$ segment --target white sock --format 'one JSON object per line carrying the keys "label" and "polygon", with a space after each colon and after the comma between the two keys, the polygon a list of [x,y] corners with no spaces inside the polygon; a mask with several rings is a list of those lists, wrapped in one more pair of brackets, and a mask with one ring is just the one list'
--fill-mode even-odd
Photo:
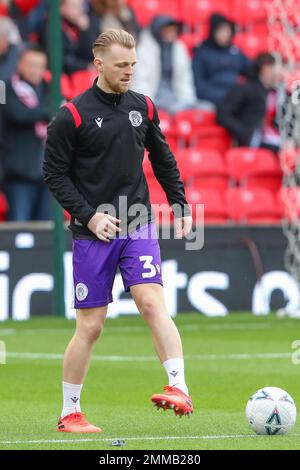
{"label": "white sock", "polygon": [[61,415],[62,418],[72,413],[79,412],[81,412],[80,403],[80,397],[81,391],[83,384],[73,384],[65,382],[62,382],[63,394],[63,409]]}
{"label": "white sock", "polygon": [[181,358],[174,358],[166,360],[163,364],[163,368],[164,367],[168,376],[170,386],[174,386],[182,391],[186,394],[188,395],[188,390],[187,386],[185,382],[184,369],[184,360]]}

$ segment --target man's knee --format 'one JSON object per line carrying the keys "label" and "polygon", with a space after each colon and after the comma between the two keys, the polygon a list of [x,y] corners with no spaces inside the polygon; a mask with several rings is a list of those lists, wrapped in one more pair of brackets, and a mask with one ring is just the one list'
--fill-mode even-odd
{"label": "man's knee", "polygon": [[164,309],[162,305],[152,296],[148,296],[146,295],[141,299],[139,307],[141,313],[143,317],[147,320],[151,320],[156,318],[159,314],[163,314],[164,313]]}
{"label": "man's knee", "polygon": [[76,329],[76,335],[85,340],[93,344],[100,336],[104,326],[105,317],[102,315],[100,316],[96,314],[98,313],[86,314],[83,313],[78,319]]}
{"label": "man's knee", "polygon": [[92,325],[87,325],[84,329],[83,333],[88,341],[92,343],[96,341],[100,336],[103,329],[103,325],[101,324],[90,324]]}

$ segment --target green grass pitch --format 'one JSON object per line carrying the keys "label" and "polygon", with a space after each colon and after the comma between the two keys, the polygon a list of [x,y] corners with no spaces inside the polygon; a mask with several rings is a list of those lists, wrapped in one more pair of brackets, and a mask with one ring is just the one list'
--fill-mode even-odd
{"label": "green grass pitch", "polygon": [[[179,419],[170,411],[156,410],[150,402],[151,393],[159,392],[166,383],[165,373],[154,353],[151,337],[141,317],[129,316],[107,321],[103,335],[94,348],[92,362],[82,394],[82,408],[89,420],[105,431],[99,435],[56,433],[56,424],[61,408],[61,357],[74,329],[74,322],[63,319],[46,317],[20,323],[10,321],[0,324],[0,339],[6,343],[7,363],[0,366],[0,398],[1,408],[0,449],[91,449],[112,451],[140,449],[144,450],[261,449],[300,449],[300,419],[291,433],[283,436],[255,436],[246,421],[244,410],[249,396],[262,386],[278,386],[288,391],[300,407],[300,365],[294,365],[291,359],[293,341],[300,339],[299,321],[288,319],[278,320],[274,314],[263,317],[256,317],[248,313],[233,313],[223,318],[207,318],[197,312],[177,316],[175,320],[181,332],[186,359],[186,377],[194,403],[195,410],[192,417]],[[111,442],[116,439],[125,439],[125,447],[112,447]]]}

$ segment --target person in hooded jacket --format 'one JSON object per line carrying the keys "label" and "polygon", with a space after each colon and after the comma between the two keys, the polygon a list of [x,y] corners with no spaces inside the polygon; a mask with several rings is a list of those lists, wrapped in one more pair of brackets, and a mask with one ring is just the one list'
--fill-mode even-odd
{"label": "person in hooded jacket", "polygon": [[181,25],[170,16],[162,15],[154,18],[149,28],[146,29],[141,32],[137,50],[138,61],[135,70],[135,75],[132,88],[138,92],[147,95],[156,102],[157,107],[165,110],[171,114],[181,110],[195,106],[196,98],[192,72],[191,61],[185,45],[178,39],[181,31]]}
{"label": "person in hooded jacket", "polygon": [[280,146],[280,138],[276,118],[276,102],[272,103],[276,98],[276,88],[281,79],[282,73],[282,69],[276,62],[275,58],[271,54],[266,52],[258,55],[254,61],[250,70],[248,80],[243,84],[238,84],[233,87],[217,107],[217,122],[222,126],[226,128],[235,139],[238,145],[256,148],[260,147],[267,148],[276,153]]}
{"label": "person in hooded jacket", "polygon": [[235,30],[234,23],[221,14],[213,14],[210,19],[210,31],[208,39],[206,40],[195,49],[193,61],[193,70],[196,93],[199,100],[207,101],[215,105],[221,101],[228,92],[237,82],[240,75],[246,75],[250,62],[240,49],[233,44],[233,39]]}

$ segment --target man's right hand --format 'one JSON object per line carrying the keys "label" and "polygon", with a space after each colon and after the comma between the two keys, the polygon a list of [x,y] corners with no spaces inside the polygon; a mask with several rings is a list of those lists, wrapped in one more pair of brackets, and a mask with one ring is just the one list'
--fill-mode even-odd
{"label": "man's right hand", "polygon": [[115,236],[117,232],[121,232],[121,229],[116,225],[122,222],[118,219],[108,214],[97,212],[90,220],[87,226],[99,239],[109,244],[111,238]]}

